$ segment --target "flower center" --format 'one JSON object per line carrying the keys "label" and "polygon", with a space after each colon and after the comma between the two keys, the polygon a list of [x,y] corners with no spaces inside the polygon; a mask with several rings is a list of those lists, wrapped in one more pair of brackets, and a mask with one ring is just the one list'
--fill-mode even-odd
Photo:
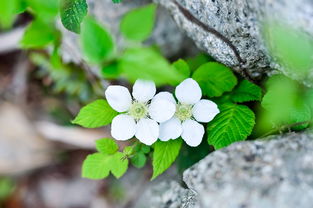
{"label": "flower center", "polygon": [[176,109],[176,114],[175,112],[176,117],[182,121],[184,121],[191,118],[192,116],[192,105],[187,104],[183,104],[179,103],[181,104],[177,104]]}
{"label": "flower center", "polygon": [[135,101],[136,102],[133,102],[130,108],[129,113],[131,116],[137,120],[138,120],[147,116],[148,112],[148,109],[146,104],[144,103],[139,102]]}

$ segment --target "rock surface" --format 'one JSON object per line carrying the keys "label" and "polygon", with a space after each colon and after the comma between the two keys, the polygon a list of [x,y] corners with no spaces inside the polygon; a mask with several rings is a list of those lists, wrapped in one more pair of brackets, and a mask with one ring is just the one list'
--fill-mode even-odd
{"label": "rock surface", "polygon": [[[206,51],[217,60],[233,68],[244,75],[253,78],[257,78],[266,73],[271,72],[270,68],[275,68],[285,73],[288,73],[284,66],[280,66],[277,61],[270,58],[262,33],[262,28],[263,22],[269,18],[272,20],[283,20],[284,24],[292,26],[296,25],[299,30],[313,37],[313,1],[309,0],[299,0],[295,1],[289,0],[230,0],[226,1],[208,0],[153,0],[170,10],[179,27],[185,30],[189,37],[195,41],[198,47]],[[195,21],[199,20],[209,29],[205,30]],[[184,9],[198,20],[194,20],[184,13]],[[307,83],[313,80],[313,75],[307,78]],[[299,78],[295,74],[291,74],[295,79]]]}
{"label": "rock surface", "polygon": [[[181,32],[167,10],[162,7],[158,7],[156,23],[152,36],[145,43],[149,45],[158,45],[165,56],[173,56],[185,50],[191,51],[195,49],[191,40]],[[124,40],[119,31],[119,23],[124,14],[131,10],[152,2],[151,0],[126,0],[119,4],[113,4],[111,0],[88,0],[89,14],[93,16],[109,30],[117,42],[118,49],[122,49],[127,45],[127,41]],[[75,34],[66,30],[60,23],[59,27],[63,33],[63,37],[61,49],[63,59],[67,62],[73,62],[78,64],[82,62],[82,55],[79,46],[78,35]]]}
{"label": "rock surface", "polygon": [[[296,207],[307,208],[311,208],[313,199],[313,133],[291,133],[285,135],[273,137],[268,140],[248,141],[235,143],[228,147],[214,152],[184,172],[184,181],[189,189],[196,192],[197,196],[188,197],[188,190],[183,190],[179,196],[174,194],[180,189],[170,183],[160,184],[159,187],[154,187],[154,199],[145,198],[157,207],[161,208],[170,207],[164,204],[163,196],[170,196],[170,201],[181,202],[179,206],[172,207],[181,207],[222,208],[292,208]],[[183,203],[187,199],[191,199],[187,205]]]}

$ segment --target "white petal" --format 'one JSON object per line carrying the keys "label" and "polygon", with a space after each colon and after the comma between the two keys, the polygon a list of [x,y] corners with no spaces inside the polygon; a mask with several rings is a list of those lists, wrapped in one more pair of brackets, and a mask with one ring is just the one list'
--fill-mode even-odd
{"label": "white petal", "polygon": [[209,122],[220,112],[217,105],[213,102],[209,100],[203,99],[202,99],[194,105],[192,110],[193,116],[198,122],[205,122],[205,123]]}
{"label": "white petal", "polygon": [[132,102],[132,99],[130,94],[127,88],[122,86],[110,86],[106,89],[105,94],[106,98],[110,106],[115,110],[119,112],[124,112],[128,110]]}
{"label": "white petal", "polygon": [[190,146],[194,147],[198,146],[201,142],[204,134],[204,129],[203,125],[202,125],[197,122],[193,120],[185,120],[182,125],[183,131],[182,135],[181,135],[184,141]]}
{"label": "white petal", "polygon": [[143,118],[145,119],[140,119],[138,123],[137,124],[135,137],[141,142],[147,145],[151,145],[155,142],[156,142],[159,136],[159,126],[157,122],[151,119],[149,119]]}
{"label": "white petal", "polygon": [[155,83],[151,81],[141,80],[137,80],[134,85],[132,94],[134,98],[138,101],[142,102],[146,102],[153,98],[156,92],[156,88]]}
{"label": "white petal", "polygon": [[175,117],[173,117],[173,118],[165,122],[160,124],[160,133],[159,137],[161,141],[167,141],[171,139],[175,139],[181,136],[182,132],[182,127],[181,123],[179,119]]}
{"label": "white petal", "polygon": [[169,101],[176,105],[176,101],[174,97],[171,93],[167,92],[160,92],[156,94],[153,99],[152,102],[155,100],[160,99],[164,99]]}
{"label": "white petal", "polygon": [[123,114],[119,114],[121,115],[118,115],[113,119],[111,127],[111,136],[117,140],[123,140],[121,141],[127,140],[131,138],[135,135],[136,129],[136,125],[135,121],[131,116]]}
{"label": "white petal", "polygon": [[152,101],[149,107],[149,114],[152,119],[158,122],[164,122],[172,118],[175,113],[176,109],[176,105],[171,102],[168,101],[160,98],[161,99],[156,99]]}
{"label": "white petal", "polygon": [[196,81],[191,78],[188,78],[182,82],[176,87],[175,94],[179,102],[186,104],[194,104],[198,102],[201,99],[202,95],[201,89],[199,85]]}

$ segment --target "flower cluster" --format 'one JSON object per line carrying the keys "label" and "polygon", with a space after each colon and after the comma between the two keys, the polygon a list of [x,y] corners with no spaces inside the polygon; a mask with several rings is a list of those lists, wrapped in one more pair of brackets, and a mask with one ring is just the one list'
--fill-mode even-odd
{"label": "flower cluster", "polygon": [[112,137],[118,140],[127,140],[135,137],[141,142],[147,145],[152,145],[158,138],[162,141],[167,141],[171,139],[176,139],[180,137],[190,146],[198,146],[201,142],[205,131],[202,123],[208,123],[219,113],[219,109],[215,103],[206,99],[201,99],[202,95],[201,88],[195,80],[188,78],[181,83],[176,87],[175,94],[177,101],[171,93],[167,92],[161,92],[156,95],[156,87],[154,82],[141,80],[137,80],[133,86],[132,97],[127,88],[120,86],[109,86],[105,93],[109,105],[116,111],[121,113],[112,120],[111,131]]}

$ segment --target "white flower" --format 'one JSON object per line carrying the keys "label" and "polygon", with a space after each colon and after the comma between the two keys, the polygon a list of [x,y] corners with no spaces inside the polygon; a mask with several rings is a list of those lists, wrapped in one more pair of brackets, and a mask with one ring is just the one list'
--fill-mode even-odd
{"label": "white flower", "polygon": [[[201,142],[205,131],[203,125],[197,122],[207,123],[211,121],[220,111],[215,103],[209,100],[205,99],[201,99],[202,95],[201,88],[195,80],[188,78],[181,83],[176,87],[175,94],[178,100],[178,104],[176,106],[176,112],[174,116],[169,120],[160,124],[160,133],[159,138],[163,141],[167,141],[171,139],[175,139],[181,136],[184,141],[190,146],[198,146]],[[156,98],[161,97],[175,104],[177,104],[172,94],[165,92],[160,92],[154,97]]]}
{"label": "white flower", "polygon": [[164,122],[172,117],[175,112],[175,104],[161,97],[154,98],[152,102],[149,103],[156,93],[156,87],[154,82],[141,80],[137,80],[134,85],[132,94],[134,98],[133,100],[128,89],[122,86],[109,86],[105,92],[106,97],[109,104],[115,111],[122,113],[118,115],[113,119],[111,127],[111,134],[114,139],[123,141],[134,137],[134,136],[146,145],[151,145],[159,138],[159,124],[156,122]]}

